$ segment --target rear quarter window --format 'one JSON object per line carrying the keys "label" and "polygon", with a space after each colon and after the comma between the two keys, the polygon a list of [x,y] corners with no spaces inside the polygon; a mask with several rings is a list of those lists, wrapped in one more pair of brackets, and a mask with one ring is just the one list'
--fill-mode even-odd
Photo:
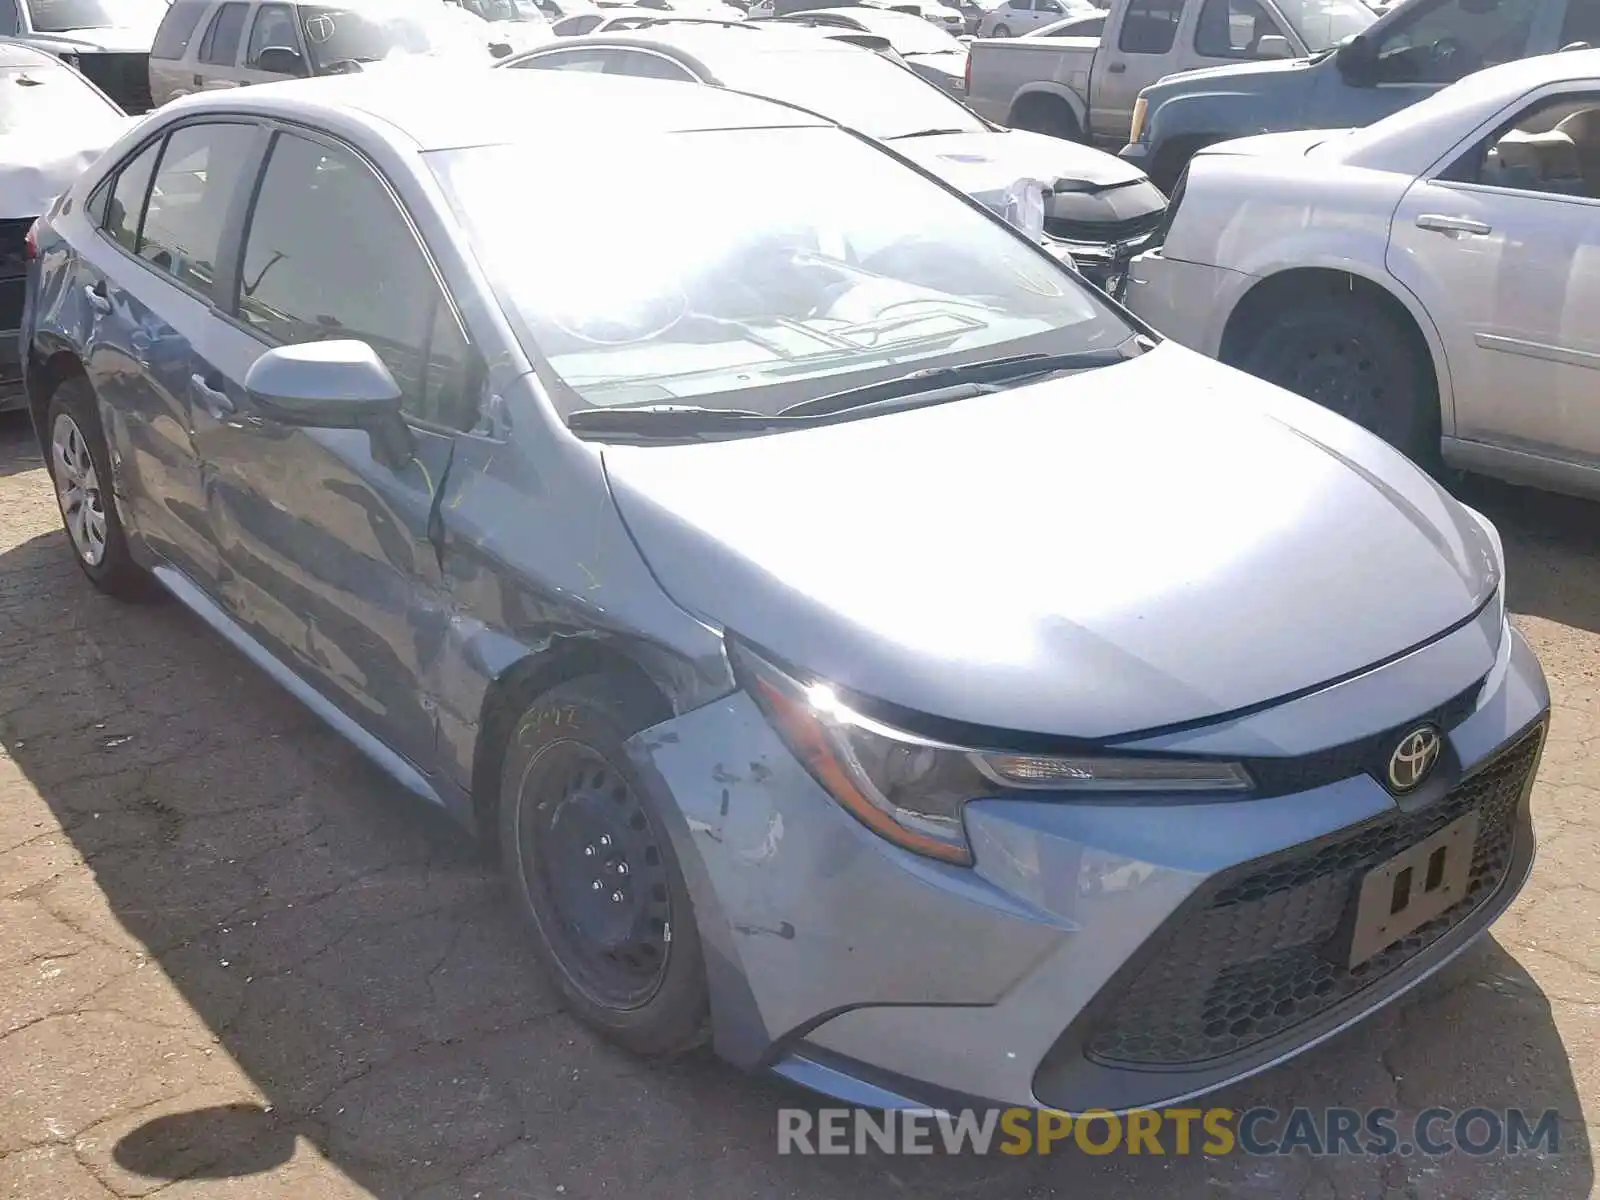
{"label": "rear quarter window", "polygon": [[201,18],[208,8],[208,0],[174,0],[158,28],[150,52],[152,58],[173,60],[182,58]]}

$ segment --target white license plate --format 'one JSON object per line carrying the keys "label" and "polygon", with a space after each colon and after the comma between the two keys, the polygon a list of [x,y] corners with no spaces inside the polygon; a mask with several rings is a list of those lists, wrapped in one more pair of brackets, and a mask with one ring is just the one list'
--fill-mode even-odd
{"label": "white license plate", "polygon": [[1463,899],[1469,887],[1474,847],[1480,816],[1475,809],[1427,838],[1369,871],[1362,881],[1348,963],[1352,968],[1375,956]]}

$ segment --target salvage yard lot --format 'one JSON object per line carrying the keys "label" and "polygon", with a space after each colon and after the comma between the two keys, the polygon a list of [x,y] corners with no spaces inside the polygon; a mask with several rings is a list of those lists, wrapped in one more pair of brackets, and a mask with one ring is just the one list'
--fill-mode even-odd
{"label": "salvage yard lot", "polygon": [[559,1012],[471,845],[401,794],[353,751],[175,603],[125,609],[90,589],[72,562],[42,465],[22,419],[0,416],[0,1197],[51,1200],[130,1195],[261,1197],[767,1197],[1287,1197],[1526,1197],[1567,1200],[1596,1195],[1588,1125],[1600,1121],[1600,506],[1475,482],[1464,493],[1502,527],[1510,565],[1510,606],[1546,668],[1556,707],[1534,806],[1541,854],[1526,893],[1486,940],[1418,993],[1321,1049],[1216,1098],[1233,1109],[1272,1105],[1559,1109],[1558,1155],[1428,1161],[1053,1156],[1045,1159],[779,1158],[774,1111],[805,1096],[701,1058],[667,1067],[646,1065],[595,1039]]}

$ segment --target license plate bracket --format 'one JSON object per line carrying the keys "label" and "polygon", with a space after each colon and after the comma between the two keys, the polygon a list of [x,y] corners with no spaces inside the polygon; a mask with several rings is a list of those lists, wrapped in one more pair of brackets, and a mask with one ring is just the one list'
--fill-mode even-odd
{"label": "license plate bracket", "polygon": [[1368,871],[1361,882],[1347,965],[1357,967],[1444,912],[1464,898],[1470,884],[1473,853],[1481,816],[1475,808],[1440,830]]}

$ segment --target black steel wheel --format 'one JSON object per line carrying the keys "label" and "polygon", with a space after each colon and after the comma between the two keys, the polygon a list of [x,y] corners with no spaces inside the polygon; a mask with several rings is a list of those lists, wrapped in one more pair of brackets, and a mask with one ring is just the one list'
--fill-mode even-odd
{"label": "black steel wheel", "polygon": [[662,814],[623,748],[628,737],[660,719],[659,700],[631,681],[595,675],[566,684],[537,699],[513,729],[502,772],[499,810],[501,852],[517,903],[533,934],[534,947],[574,1014],[636,1051],[652,1054],[680,1053],[706,1040],[709,1010],[703,960],[691,902]]}
{"label": "black steel wheel", "polygon": [[1359,292],[1330,288],[1297,295],[1254,319],[1255,325],[1231,361],[1242,369],[1314,401],[1363,426],[1425,466],[1433,466],[1439,451],[1439,410],[1430,363],[1405,327],[1379,303]]}

